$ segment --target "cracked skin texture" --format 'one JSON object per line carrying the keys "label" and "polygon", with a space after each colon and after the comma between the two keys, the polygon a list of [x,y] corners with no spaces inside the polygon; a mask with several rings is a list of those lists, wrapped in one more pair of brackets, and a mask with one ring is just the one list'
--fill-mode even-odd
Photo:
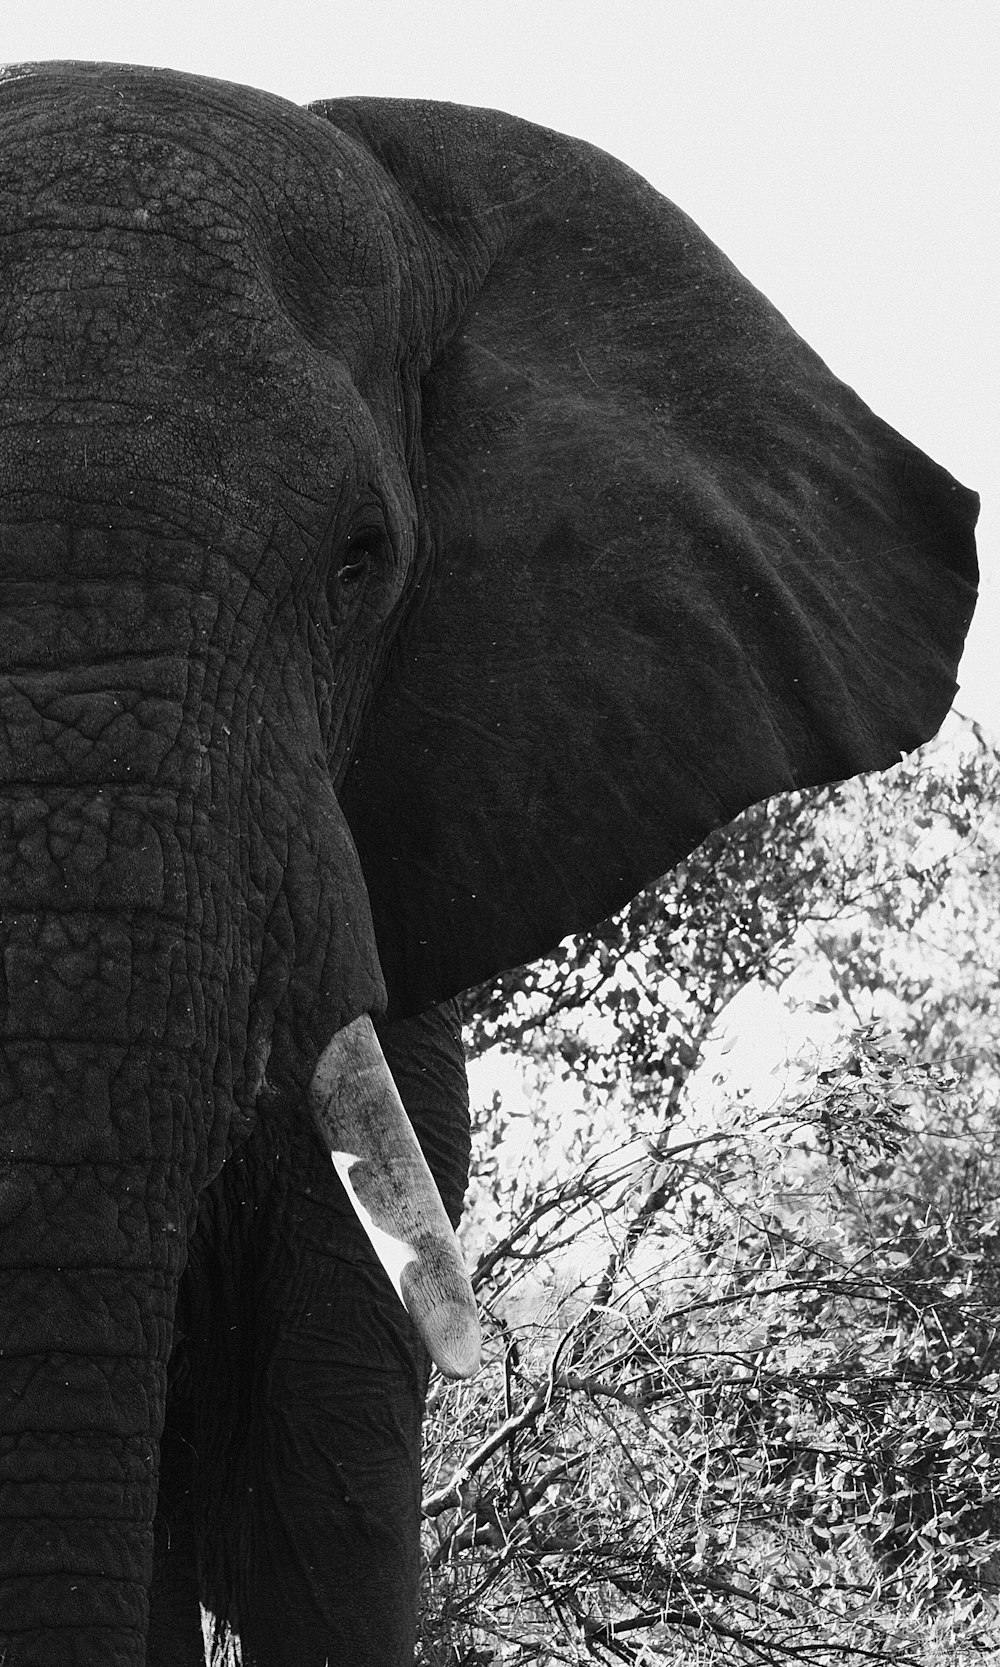
{"label": "cracked skin texture", "polygon": [[0,1648],[13,1667],[201,1662],[200,1601],[241,1637],[245,1663],[393,1667],[411,1660],[418,1552],[419,1429],[428,1362],[360,1232],[302,1107],[316,1058],[338,1027],[370,1011],[451,1215],[458,1219],[469,1157],[464,1070],[452,995],[605,916],[747,804],[780,790],[887,765],[933,732],[947,709],[975,593],[974,496],[870,413],[675,206],[593,147],[490,111],[363,98],[296,107],[230,84],[120,66],[44,65],[10,72],[0,85]]}

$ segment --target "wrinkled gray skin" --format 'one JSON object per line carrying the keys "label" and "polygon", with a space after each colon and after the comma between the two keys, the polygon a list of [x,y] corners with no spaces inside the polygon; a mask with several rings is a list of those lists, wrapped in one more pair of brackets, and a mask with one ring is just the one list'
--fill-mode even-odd
{"label": "wrinkled gray skin", "polygon": [[468,1160],[464,1076],[450,996],[601,918],[749,802],[786,787],[886,765],[933,732],[948,706],[974,593],[973,496],[874,417],[678,210],[602,152],[493,112],[375,100],[339,101],[302,111],[262,93],[160,72],[58,64],[13,72],[0,86],[0,1652],[7,1665],[200,1663],[199,1600],[242,1637],[244,1663],[392,1667],[411,1658],[417,1564],[419,1437],[427,1358],[351,1213],[303,1105],[317,1058],[339,1028],[372,1012],[450,1212],[458,1216]]}

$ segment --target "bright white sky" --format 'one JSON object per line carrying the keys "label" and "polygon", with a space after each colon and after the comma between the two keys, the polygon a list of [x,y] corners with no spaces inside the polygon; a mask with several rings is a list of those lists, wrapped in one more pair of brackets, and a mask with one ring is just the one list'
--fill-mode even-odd
{"label": "bright white sky", "polygon": [[996,576],[999,539],[1000,361],[997,320],[998,190],[997,74],[1000,67],[999,0],[571,0],[130,0],[4,0],[0,52],[9,61],[80,57],[154,64],[250,83],[298,101],[354,93],[428,97],[497,107],[590,140],[624,159],[689,212],[827,360],[878,412],[984,497],[979,543],[986,586],[962,671],[959,707],[1000,733],[1000,588]]}

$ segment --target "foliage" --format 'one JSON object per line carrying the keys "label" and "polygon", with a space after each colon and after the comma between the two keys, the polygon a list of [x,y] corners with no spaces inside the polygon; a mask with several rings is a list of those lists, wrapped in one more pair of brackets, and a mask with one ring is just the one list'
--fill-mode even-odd
{"label": "foliage", "polygon": [[[882,777],[756,807],[603,929],[470,998],[466,1018],[473,1052],[498,1044],[516,1053],[530,1099],[519,1115],[508,1091],[480,1109],[479,1156],[466,1235],[491,1342],[489,1366],[477,1384],[434,1388],[427,1442],[427,1615],[420,1658],[425,1667],[494,1662],[772,1663],[1000,1661],[1000,1303],[1000,1175],[996,1105],[1000,765],[980,736],[971,731]],[[808,1015],[811,1036],[753,1093],[729,1069],[719,1041],[729,1005],[750,980],[781,991],[789,1012]]]}

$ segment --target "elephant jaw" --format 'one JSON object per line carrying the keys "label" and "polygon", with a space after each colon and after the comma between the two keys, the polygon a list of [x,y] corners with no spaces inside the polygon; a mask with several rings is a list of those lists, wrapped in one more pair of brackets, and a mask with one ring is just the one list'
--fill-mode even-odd
{"label": "elephant jaw", "polygon": [[458,1245],[435,1183],[397,1091],[370,1018],[365,1013],[336,1033],[321,1055],[309,1090],[310,1107],[351,1203],[377,1255],[439,1370],[453,1379],[473,1376],[480,1364],[480,1331],[474,1296]]}

